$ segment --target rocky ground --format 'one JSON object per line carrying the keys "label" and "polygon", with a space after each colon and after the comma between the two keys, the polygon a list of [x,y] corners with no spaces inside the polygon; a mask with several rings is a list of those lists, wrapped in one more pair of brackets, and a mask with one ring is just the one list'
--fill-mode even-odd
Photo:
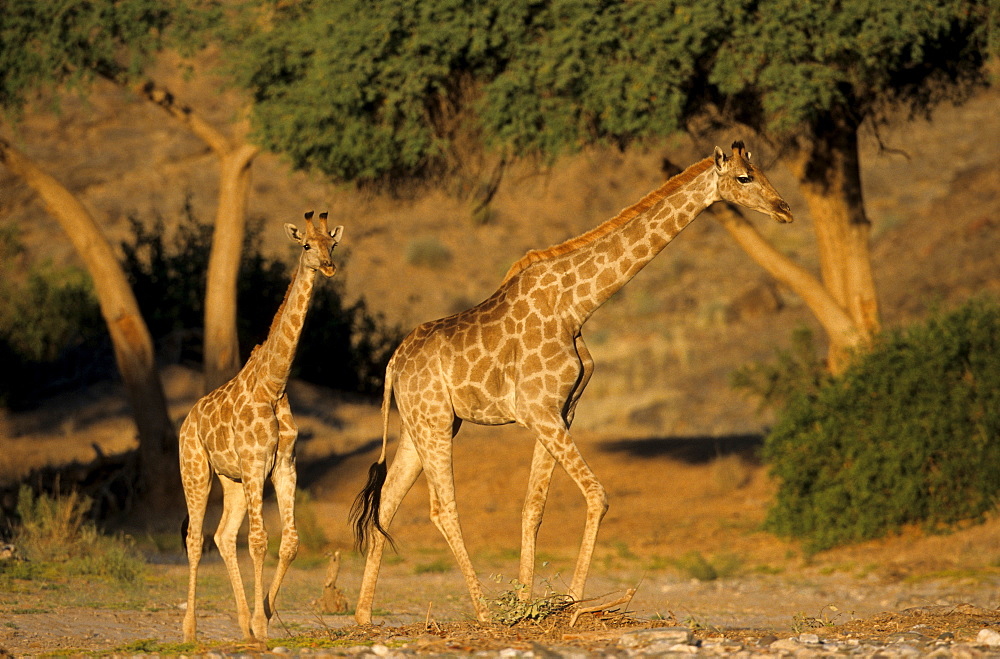
{"label": "rocky ground", "polygon": [[[894,537],[809,555],[795,543],[759,530],[773,487],[753,453],[760,438],[736,437],[712,441],[677,438],[622,439],[595,433],[580,433],[581,448],[612,497],[588,583],[588,607],[619,599],[634,587],[634,597],[602,616],[584,614],[570,627],[567,614],[511,626],[475,624],[462,579],[439,533],[428,520],[426,487],[418,482],[401,507],[394,526],[399,552],[387,555],[375,601],[375,627],[357,627],[349,615],[323,614],[318,608],[326,566],[323,549],[343,552],[338,587],[353,607],[363,566],[361,557],[352,551],[346,511],[378,449],[379,415],[375,405],[347,402],[298,383],[292,391],[302,429],[300,471],[311,500],[299,506],[299,528],[321,529],[322,546],[305,547],[286,578],[269,644],[272,653],[357,655],[624,656],[668,654],[910,656],[1000,656],[999,568],[1000,516],[945,535],[927,535],[914,528]],[[213,552],[203,561],[199,584],[199,646],[180,646],[187,569],[175,534],[161,538],[140,527],[127,529],[150,557],[144,582],[132,588],[113,587],[104,580],[73,578],[15,580],[0,578],[0,648],[15,656],[176,654],[241,655],[255,650],[241,643],[228,582],[220,558]],[[516,573],[520,500],[531,446],[518,428],[467,428],[456,445],[456,476],[464,529],[473,560],[489,597],[500,598]],[[556,475],[539,541],[539,566],[535,594],[565,592],[583,521],[583,500],[565,475]],[[75,442],[74,437],[110,437],[120,414],[105,411],[64,437],[27,436],[7,445],[32,451]],[[183,371],[171,371],[168,389],[180,407],[190,379]],[[269,527],[278,528],[269,504]]]}

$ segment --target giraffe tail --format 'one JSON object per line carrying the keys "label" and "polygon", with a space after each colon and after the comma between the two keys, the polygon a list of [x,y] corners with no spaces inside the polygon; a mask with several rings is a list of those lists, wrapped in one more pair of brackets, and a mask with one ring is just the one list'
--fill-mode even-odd
{"label": "giraffe tail", "polygon": [[354,528],[356,548],[363,553],[368,545],[372,531],[379,531],[395,550],[395,543],[387,530],[383,527],[379,518],[382,490],[387,477],[386,452],[388,433],[388,421],[393,390],[394,372],[394,359],[391,359],[386,370],[383,400],[381,409],[383,420],[382,448],[378,460],[370,466],[367,483],[354,501],[350,514],[350,521]]}

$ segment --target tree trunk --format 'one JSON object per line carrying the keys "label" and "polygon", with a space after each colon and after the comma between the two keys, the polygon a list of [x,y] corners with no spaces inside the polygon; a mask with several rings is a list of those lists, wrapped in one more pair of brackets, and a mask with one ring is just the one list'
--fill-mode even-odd
{"label": "tree trunk", "polygon": [[[865,213],[860,176],[856,130],[844,125],[823,133],[821,138],[802,140],[790,166],[798,180],[813,219],[817,241],[823,285],[840,307],[846,311],[856,327],[864,343],[868,343],[880,328],[879,309],[871,266],[870,237],[870,223]],[[829,360],[834,371],[842,369],[849,357],[840,347],[831,342]]]}
{"label": "tree trunk", "polygon": [[[829,338],[831,354],[846,355],[853,349],[866,342],[865,336],[845,310],[813,275],[773,247],[741,212],[729,204],[717,204],[712,209],[717,219],[742,249],[775,279],[787,286],[801,298],[820,323]],[[843,360],[827,362],[833,373],[840,372],[846,364]]]}
{"label": "tree trunk", "polygon": [[206,391],[213,390],[235,376],[242,364],[237,331],[237,282],[244,238],[250,182],[250,165],[259,150],[251,145],[245,145],[220,155],[220,190],[211,250],[209,257],[205,300],[204,383]]}
{"label": "tree trunk", "polygon": [[151,80],[134,89],[139,94],[163,109],[206,143],[220,159],[220,189],[212,245],[209,258],[205,301],[203,370],[205,391],[211,391],[235,376],[241,366],[236,319],[237,281],[243,244],[250,183],[250,165],[259,152],[259,147],[244,143],[234,143],[218,130],[206,122],[190,107],[179,103],[170,91]]}
{"label": "tree trunk", "polygon": [[163,516],[163,511],[179,504],[179,475],[176,432],[169,416],[162,384],[156,365],[153,343],[129,283],[111,246],[91,215],[75,196],[8,142],[0,138],[0,159],[12,173],[20,177],[41,197],[72,243],[93,280],[102,315],[108,327],[117,364],[137,427],[139,439],[139,494],[148,512]]}

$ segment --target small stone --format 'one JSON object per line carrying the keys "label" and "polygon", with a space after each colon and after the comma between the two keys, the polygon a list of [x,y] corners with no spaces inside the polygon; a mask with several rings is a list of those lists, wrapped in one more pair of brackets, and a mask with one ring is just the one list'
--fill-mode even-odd
{"label": "small stone", "polygon": [[683,654],[696,654],[700,651],[698,647],[685,643],[678,643],[680,644],[675,644],[667,648],[666,651],[670,653]]}
{"label": "small stone", "polygon": [[794,638],[786,638],[784,639],[779,639],[767,646],[770,650],[781,651],[791,651],[793,652],[799,650],[802,646],[800,642]]}
{"label": "small stone", "polygon": [[984,628],[978,634],[976,638],[976,644],[985,645],[993,647],[1000,646],[1000,633],[992,629]]}
{"label": "small stone", "polygon": [[814,633],[803,633],[798,636],[799,642],[803,644],[817,644],[821,643],[820,639],[818,635]]}
{"label": "small stone", "polygon": [[676,627],[660,628],[626,633],[621,636],[620,645],[627,648],[632,648],[644,646],[654,643],[663,644],[667,643],[676,644],[685,644],[690,642],[692,634],[690,628]]}

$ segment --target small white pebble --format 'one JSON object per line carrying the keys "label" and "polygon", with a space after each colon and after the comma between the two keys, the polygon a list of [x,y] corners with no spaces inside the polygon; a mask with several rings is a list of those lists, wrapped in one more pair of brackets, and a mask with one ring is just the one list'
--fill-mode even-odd
{"label": "small white pebble", "polygon": [[984,628],[978,634],[976,640],[977,644],[986,645],[993,647],[1000,646],[1000,633],[992,629]]}

